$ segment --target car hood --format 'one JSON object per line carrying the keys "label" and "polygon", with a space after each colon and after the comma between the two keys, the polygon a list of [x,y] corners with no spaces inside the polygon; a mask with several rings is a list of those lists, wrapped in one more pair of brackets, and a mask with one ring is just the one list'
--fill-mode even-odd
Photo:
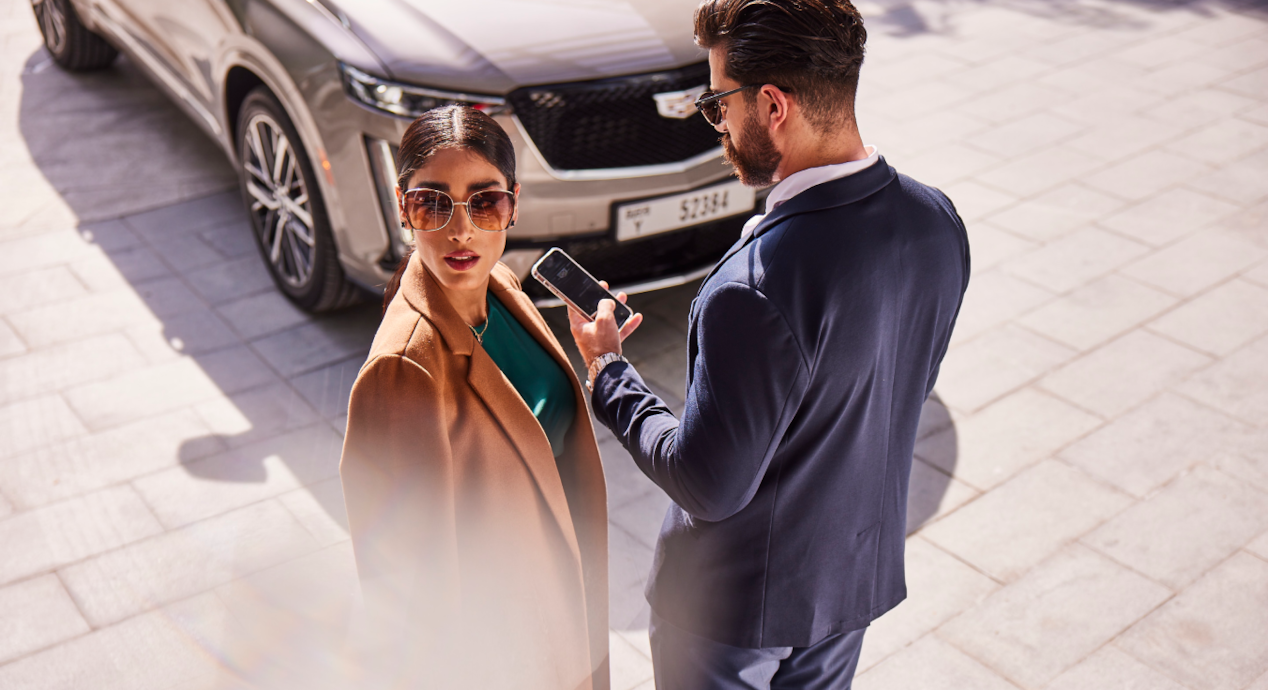
{"label": "car hood", "polygon": [[[420,85],[482,93],[505,94],[521,86],[586,80],[674,68],[704,60],[707,54],[694,44],[691,24],[696,0],[480,0],[343,0],[337,9],[341,20],[379,59],[389,78]],[[337,3],[323,0],[328,7]]]}

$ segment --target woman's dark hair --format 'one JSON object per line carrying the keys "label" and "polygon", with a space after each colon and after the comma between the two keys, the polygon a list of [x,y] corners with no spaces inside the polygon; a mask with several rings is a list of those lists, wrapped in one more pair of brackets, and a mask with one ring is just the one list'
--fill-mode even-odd
{"label": "woman's dark hair", "polygon": [[[426,164],[436,152],[447,149],[462,148],[477,153],[492,165],[506,178],[508,189],[513,189],[516,183],[515,171],[516,161],[513,144],[503,128],[490,116],[472,107],[452,105],[433,109],[424,113],[411,123],[402,137],[397,158],[399,173],[397,184],[402,190],[406,189],[414,173]],[[406,251],[395,273],[385,287],[383,307],[384,313],[398,290],[402,276],[413,253],[412,246]]]}
{"label": "woman's dark hair", "polygon": [[[807,120],[818,130],[826,132],[852,122],[860,70],[863,63],[867,35],[861,15],[849,0],[705,0],[695,11],[694,30],[697,44],[706,49],[717,47],[724,51],[725,74],[741,84],[771,84],[790,89],[802,107]],[[756,98],[758,91],[750,89],[743,92],[750,102]]]}

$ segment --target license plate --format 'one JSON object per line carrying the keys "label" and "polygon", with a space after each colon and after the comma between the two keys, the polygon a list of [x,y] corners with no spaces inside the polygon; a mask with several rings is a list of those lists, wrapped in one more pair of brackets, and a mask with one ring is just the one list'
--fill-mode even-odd
{"label": "license plate", "polygon": [[621,241],[633,239],[670,231],[730,216],[752,213],[755,205],[756,191],[752,188],[746,187],[736,179],[728,182],[688,192],[618,205],[616,209],[616,237]]}

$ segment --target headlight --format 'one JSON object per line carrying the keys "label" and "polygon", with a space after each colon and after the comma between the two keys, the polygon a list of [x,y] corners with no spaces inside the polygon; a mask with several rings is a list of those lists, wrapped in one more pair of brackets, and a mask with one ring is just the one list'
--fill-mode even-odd
{"label": "headlight", "polygon": [[403,117],[414,118],[431,109],[452,104],[470,105],[491,115],[509,112],[509,107],[502,97],[470,94],[437,90],[389,81],[372,76],[346,64],[338,63],[346,92],[354,99],[370,107]]}

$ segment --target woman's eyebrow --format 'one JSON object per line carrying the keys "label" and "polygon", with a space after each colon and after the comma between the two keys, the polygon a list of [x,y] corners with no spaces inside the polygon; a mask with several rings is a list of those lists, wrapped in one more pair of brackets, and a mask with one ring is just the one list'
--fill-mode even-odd
{"label": "woman's eyebrow", "polygon": [[482,181],[471,184],[468,188],[470,190],[483,190],[493,188],[500,188],[504,185],[500,181],[491,179],[490,180]]}

